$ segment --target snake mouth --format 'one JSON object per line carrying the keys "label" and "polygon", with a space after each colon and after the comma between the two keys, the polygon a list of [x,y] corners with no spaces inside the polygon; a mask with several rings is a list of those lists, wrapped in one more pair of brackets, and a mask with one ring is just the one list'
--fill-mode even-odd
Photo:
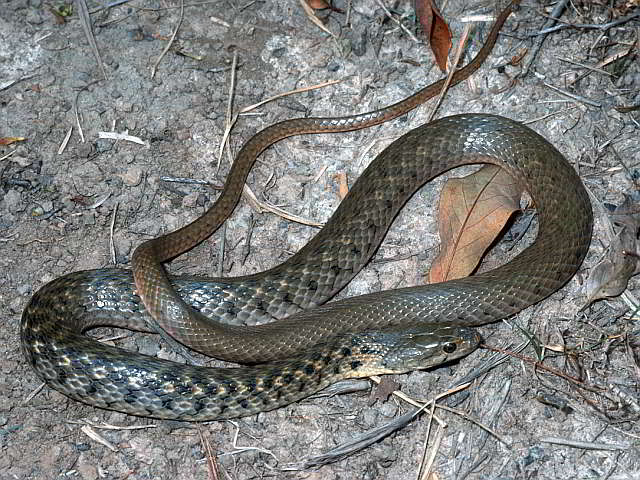
{"label": "snake mouth", "polygon": [[380,362],[389,373],[404,373],[409,371],[427,369],[462,358],[475,350],[482,343],[482,338],[479,332],[472,328],[456,326],[433,324],[427,324],[398,330],[390,330],[379,332],[376,341],[389,346]]}

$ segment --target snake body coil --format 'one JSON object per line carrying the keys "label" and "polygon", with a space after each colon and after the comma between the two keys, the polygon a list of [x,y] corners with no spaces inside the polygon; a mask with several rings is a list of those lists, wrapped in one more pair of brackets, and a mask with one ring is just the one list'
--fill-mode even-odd
{"label": "snake body coil", "polygon": [[[542,137],[519,123],[499,116],[468,114],[444,118],[413,130],[389,145],[363,173],[325,227],[298,253],[282,265],[256,275],[225,279],[169,279],[158,265],[209,234],[223,212],[233,210],[255,157],[270,143],[295,133],[359,128],[385,120],[386,110],[345,119],[305,119],[277,124],[256,135],[242,150],[227,181],[227,190],[206,215],[190,225],[136,251],[134,260],[138,290],[144,293],[145,308],[136,294],[131,272],[113,269],[73,273],[49,283],[34,295],[24,311],[21,328],[22,347],[33,368],[50,386],[73,398],[97,406],[135,414],[167,418],[201,420],[238,416],[275,408],[308,395],[338,378],[421,368],[468,353],[477,344],[479,336],[466,328],[499,320],[545,298],[566,283],[578,269],[590,244],[592,221],[590,201],[576,173],[559,152]],[[372,256],[398,211],[421,185],[448,169],[468,163],[490,163],[502,166],[529,192],[539,211],[539,235],[532,245],[506,265],[474,277],[432,285],[385,291],[318,306],[347,283]],[[98,343],[81,333],[88,328],[105,324],[146,331],[148,311],[179,341],[224,359],[252,363],[270,360],[270,365],[226,370],[191,367],[130,353]],[[246,322],[269,320],[300,312],[267,325],[237,327],[204,319],[204,315],[223,321],[238,319]],[[473,71],[490,51],[486,45],[476,59],[453,77],[456,83]],[[390,108],[390,118],[415,105],[415,96]],[[491,32],[491,44],[509,11],[504,11]],[[421,102],[434,92],[433,85],[418,94]],[[395,341],[405,344],[399,354]]]}

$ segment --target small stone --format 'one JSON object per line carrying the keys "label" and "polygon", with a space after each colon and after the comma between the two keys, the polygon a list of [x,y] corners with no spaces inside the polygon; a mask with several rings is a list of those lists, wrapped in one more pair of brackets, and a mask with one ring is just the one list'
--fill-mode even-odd
{"label": "small stone", "polygon": [[142,177],[142,170],[140,167],[132,166],[123,174],[118,175],[122,180],[124,184],[132,187],[140,184]]}
{"label": "small stone", "polygon": [[81,453],[75,466],[78,473],[83,480],[94,480],[99,478],[97,469],[91,462],[84,454]]}
{"label": "small stone", "polygon": [[85,212],[82,217],[83,223],[83,225],[87,226],[91,226],[95,225],[95,217],[93,213],[94,212]]}
{"label": "small stone", "polygon": [[198,192],[194,192],[185,196],[182,201],[182,206],[186,208],[192,208],[196,206],[197,206],[198,200],[199,195]]}
{"label": "small stone", "polygon": [[41,25],[44,21],[43,16],[39,10],[29,10],[26,15],[25,19],[28,23],[36,25]]}
{"label": "small stone", "polygon": [[93,147],[91,143],[81,143],[75,147],[76,154],[81,158],[87,158],[91,155],[93,151]]}
{"label": "small stone", "polygon": [[6,193],[4,197],[4,201],[8,210],[13,213],[18,212],[24,210],[24,205],[23,205],[21,196],[19,192],[13,189],[11,189]]}
{"label": "small stone", "polygon": [[18,164],[21,167],[27,167],[29,166],[34,162],[28,158],[25,157],[20,155],[15,155],[9,158],[14,163]]}

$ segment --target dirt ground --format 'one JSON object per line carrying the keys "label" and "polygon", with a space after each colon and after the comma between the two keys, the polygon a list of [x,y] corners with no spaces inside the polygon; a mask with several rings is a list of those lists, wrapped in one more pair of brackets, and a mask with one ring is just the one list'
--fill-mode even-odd
{"label": "dirt ground", "polygon": [[[619,205],[637,189],[640,126],[637,111],[620,112],[614,107],[640,104],[640,71],[637,46],[625,55],[640,34],[640,17],[607,29],[563,28],[549,34],[526,75],[520,76],[551,10],[529,0],[508,20],[488,61],[472,79],[450,90],[437,116],[466,112],[496,113],[524,122],[550,140],[575,166],[592,194],[596,225],[590,253],[578,275],[549,299],[509,320],[480,329],[490,345],[511,349],[526,340],[523,330],[547,346],[544,365],[585,381],[582,386],[513,358],[482,374],[470,387],[441,401],[456,411],[435,410],[447,427],[442,432],[426,413],[381,441],[334,464],[303,470],[289,470],[289,465],[323,453],[414,408],[396,397],[370,405],[367,392],[313,399],[248,418],[199,425],[139,418],[92,408],[70,400],[41,384],[22,356],[19,340],[20,314],[32,294],[45,283],[68,272],[116,265],[127,268],[132,251],[141,241],[174,229],[201,214],[217,193],[208,186],[162,181],[161,176],[181,177],[221,184],[229,167],[226,155],[217,167],[229,96],[232,58],[237,53],[234,111],[280,93],[333,80],[341,83],[274,101],[240,118],[230,137],[232,152],[264,126],[295,116],[328,116],[364,112],[393,103],[440,77],[429,49],[388,18],[378,2],[351,0],[350,24],[344,14],[332,13],[326,25],[337,37],[331,38],[308,19],[297,0],[186,2],[182,21],[178,0],[87,3],[107,77],[104,81],[79,21],[77,5],[64,23],[51,12],[70,3],[10,0],[0,8],[0,137],[26,137],[26,141],[0,148],[0,306],[0,479],[252,479],[256,478],[393,479],[416,478],[424,453],[435,455],[430,479],[455,479],[640,479],[638,319],[622,299],[598,302],[585,309],[585,281],[611,242],[606,220],[606,205]],[[295,137],[269,148],[248,179],[257,196],[294,214],[323,223],[339,203],[339,174],[351,183],[382,148],[403,133],[426,122],[432,103],[396,121],[354,133]],[[231,276],[262,271],[283,261],[307,242],[317,229],[255,210],[243,200],[226,226],[224,259],[220,267],[221,232],[171,265],[172,273]],[[340,295],[346,296],[420,283],[437,250],[435,213],[441,178],[422,189],[401,212],[375,259]],[[431,398],[485,365],[493,353],[483,349],[448,367],[401,376],[402,391],[415,398]],[[622,8],[633,3],[593,1],[570,4],[561,19],[574,24],[603,24],[633,13]],[[450,1],[443,10],[457,41],[464,27],[460,20],[473,14],[494,14],[492,2]],[[156,336],[136,335],[115,341],[123,347],[180,361]],[[410,32],[415,30],[411,1],[383,1]],[[492,24],[490,19],[477,24],[465,60],[477,51]],[[485,263],[490,269],[512,250],[515,236],[509,234]],[[99,137],[99,132],[120,132],[141,138],[147,145]],[[179,24],[178,36],[151,76],[154,65]],[[536,351],[530,344],[520,354],[536,359]]]}

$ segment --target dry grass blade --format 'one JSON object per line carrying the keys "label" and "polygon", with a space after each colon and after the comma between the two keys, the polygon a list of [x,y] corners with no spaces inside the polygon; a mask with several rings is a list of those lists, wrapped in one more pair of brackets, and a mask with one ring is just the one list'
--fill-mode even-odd
{"label": "dry grass blade", "polygon": [[154,78],[158,67],[162,59],[168,51],[175,40],[177,34],[181,26],[184,16],[184,0],[181,0],[180,13],[178,23],[175,28],[170,39],[165,47],[157,59],[152,68],[151,78]]}
{"label": "dry grass blade", "polygon": [[317,26],[326,33],[330,35],[335,38],[337,37],[327,28],[324,25],[321,21],[315,14],[313,10],[307,3],[305,0],[299,0],[300,4],[309,20]]}
{"label": "dry grass blade", "polygon": [[76,0],[76,4],[78,8],[79,15],[82,26],[97,63],[105,81],[107,78],[106,72],[97,46],[91,25],[91,21],[87,5],[86,4],[86,0]]}

